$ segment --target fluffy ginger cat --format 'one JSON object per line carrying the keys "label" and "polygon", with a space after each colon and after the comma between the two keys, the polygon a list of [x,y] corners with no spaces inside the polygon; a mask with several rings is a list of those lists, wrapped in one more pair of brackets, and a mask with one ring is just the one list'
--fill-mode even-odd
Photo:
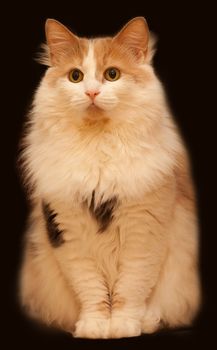
{"label": "fluffy ginger cat", "polygon": [[155,74],[151,62],[154,51],[154,42],[144,18],[138,17],[131,20],[116,36],[92,39],[80,38],[56,20],[48,19],[46,23],[46,36],[47,44],[40,62],[49,66],[36,92],[23,141],[21,158],[25,183],[29,189],[31,212],[26,237],[25,253],[20,274],[20,295],[21,303],[32,317],[70,332],[76,337],[93,338],[116,338],[138,336],[144,333],[152,333],[164,327],[176,327],[191,324],[200,306],[200,286],[198,272],[198,230],[194,196],[187,154],[167,104],[162,86]]}

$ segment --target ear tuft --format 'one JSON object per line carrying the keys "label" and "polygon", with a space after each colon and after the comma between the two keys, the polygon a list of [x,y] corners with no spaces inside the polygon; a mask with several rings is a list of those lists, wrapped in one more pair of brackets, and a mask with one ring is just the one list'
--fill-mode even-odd
{"label": "ear tuft", "polygon": [[35,58],[35,61],[39,63],[40,64],[50,67],[52,64],[51,65],[50,55],[50,51],[48,45],[46,43],[42,43],[40,47],[40,51],[37,54]]}
{"label": "ear tuft", "polygon": [[147,52],[146,59],[145,59],[147,63],[151,63],[155,54],[156,50],[156,46],[158,39],[156,34],[152,32],[150,32],[148,47]]}

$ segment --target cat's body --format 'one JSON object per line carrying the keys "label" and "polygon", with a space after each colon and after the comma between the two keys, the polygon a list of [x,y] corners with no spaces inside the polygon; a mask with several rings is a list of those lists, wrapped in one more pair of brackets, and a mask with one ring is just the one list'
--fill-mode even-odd
{"label": "cat's body", "polygon": [[[89,40],[77,38],[57,22],[50,20],[47,25],[47,37],[50,53],[50,66],[36,94],[23,154],[26,179],[32,186],[32,212],[30,220],[23,266],[21,272],[21,300],[32,316],[47,323],[53,323],[79,337],[100,338],[132,336],[155,331],[164,325],[171,327],[191,324],[199,307],[200,293],[197,264],[198,254],[198,231],[194,197],[186,152],[167,107],[161,85],[156,77],[150,64],[151,52],[146,24],[142,18],[131,21],[114,39],[109,38]],[[120,79],[105,82],[103,72],[109,67],[117,67],[121,73]],[[75,67],[80,69],[84,75],[78,83],[67,80],[66,74]],[[110,79],[115,73],[113,68]],[[73,77],[78,78],[78,71]]]}

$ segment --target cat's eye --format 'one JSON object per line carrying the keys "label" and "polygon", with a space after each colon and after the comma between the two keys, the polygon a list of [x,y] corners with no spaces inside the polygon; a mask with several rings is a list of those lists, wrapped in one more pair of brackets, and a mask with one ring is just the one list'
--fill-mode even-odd
{"label": "cat's eye", "polygon": [[72,82],[77,83],[83,80],[83,76],[84,76],[82,72],[78,69],[74,69],[70,71],[69,76],[69,80]]}
{"label": "cat's eye", "polygon": [[112,68],[108,68],[104,73],[104,76],[106,80],[111,81],[115,81],[119,79],[120,77],[120,70],[114,67],[110,67]]}

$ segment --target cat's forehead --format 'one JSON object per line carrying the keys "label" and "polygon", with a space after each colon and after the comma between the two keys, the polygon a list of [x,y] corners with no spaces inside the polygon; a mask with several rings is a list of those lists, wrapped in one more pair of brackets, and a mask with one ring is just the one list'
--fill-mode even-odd
{"label": "cat's forehead", "polygon": [[89,70],[89,69],[94,70],[98,69],[103,68],[106,62],[109,58],[110,53],[112,48],[112,44],[111,46],[112,40],[109,38],[101,38],[97,39],[89,39],[86,43],[86,51],[84,56],[83,54],[83,58],[82,63],[84,69]]}
{"label": "cat's forehead", "polygon": [[73,63],[88,69],[88,67],[93,66],[93,61],[96,68],[100,68],[104,65],[106,61],[109,57],[112,50],[112,38],[95,38],[93,39],[79,38],[79,47],[72,47],[68,54],[68,55],[63,56],[64,63],[67,65]]}
{"label": "cat's forehead", "polygon": [[100,74],[103,71],[110,66],[115,66],[120,68],[120,67],[124,69],[129,72],[136,69],[137,65],[136,65],[132,55],[131,55],[125,51],[124,47],[115,42],[112,37],[107,37],[103,38],[99,38],[91,39],[87,40],[86,47],[86,53],[83,57],[82,65],[84,69],[90,70],[94,70]]}

